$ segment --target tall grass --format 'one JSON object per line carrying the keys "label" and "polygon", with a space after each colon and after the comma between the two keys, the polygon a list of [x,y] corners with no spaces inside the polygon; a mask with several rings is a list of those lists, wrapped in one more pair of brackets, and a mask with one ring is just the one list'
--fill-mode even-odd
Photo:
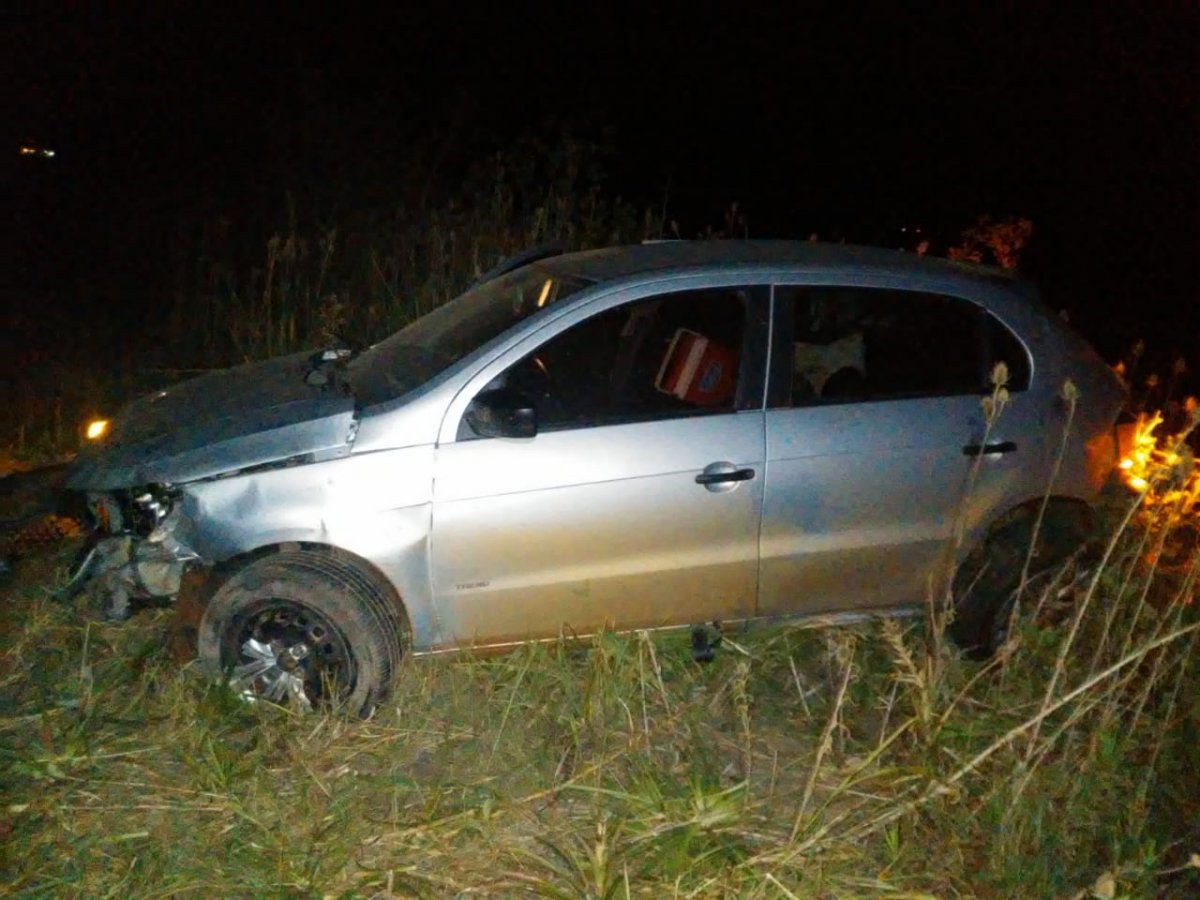
{"label": "tall grass", "polygon": [[711,665],[691,662],[687,634],[642,634],[523,648],[505,657],[410,659],[401,671],[393,701],[368,722],[249,706],[167,657],[164,614],[112,627],[47,596],[68,550],[33,561],[4,599],[10,612],[0,629],[0,770],[5,885],[31,896],[284,896],[806,897],[874,895],[1030,897],[1192,895],[1200,886],[1196,742],[1200,737],[1197,589],[1200,559],[1166,571],[1145,550],[1158,541],[1160,506],[1114,502],[1106,511],[1105,565],[1075,585],[1074,614],[1056,628],[1031,621],[990,664],[967,663],[928,625],[883,624],[831,629],[773,628],[734,635]]}
{"label": "tall grass", "polygon": [[290,208],[286,220],[266,238],[262,259],[238,265],[227,245],[234,239],[217,222],[204,230],[189,284],[175,298],[169,331],[187,346],[180,349],[204,360],[238,361],[269,356],[335,339],[376,340],[449,299],[506,256],[538,244],[561,242],[572,250],[640,240],[661,232],[659,220],[607,191],[599,164],[603,150],[591,141],[568,137],[553,146],[529,139],[477,163],[461,187],[439,196],[436,191],[409,191],[405,201],[346,212],[343,221],[323,221]]}
{"label": "tall grass", "polygon": [[[636,241],[662,234],[660,217],[611,193],[604,177],[605,146],[588,138],[567,136],[553,143],[527,138],[470,166],[466,179],[450,187],[436,185],[430,172],[414,164],[404,184],[368,186],[331,204],[280,197],[276,208],[213,214],[182,229],[185,238],[175,248],[158,248],[181,258],[171,284],[158,287],[159,301],[133,315],[127,298],[78,297],[76,306],[91,309],[88,319],[65,313],[49,320],[38,298],[24,298],[30,315],[14,337],[22,356],[10,362],[19,376],[12,388],[12,402],[0,409],[0,450],[24,459],[52,459],[78,447],[80,424],[90,416],[111,413],[126,400],[197,372],[337,342],[370,344],[456,295],[507,255],[544,243],[561,242],[571,250]],[[106,308],[104,327],[97,331],[97,307]]]}

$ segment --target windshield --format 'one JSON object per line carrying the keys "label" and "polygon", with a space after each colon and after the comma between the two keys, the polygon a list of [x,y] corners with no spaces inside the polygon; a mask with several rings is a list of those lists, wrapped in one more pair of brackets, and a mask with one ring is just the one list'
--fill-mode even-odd
{"label": "windshield", "polygon": [[424,316],[364,352],[350,363],[349,372],[359,403],[369,405],[396,398],[418,387],[530,315],[590,285],[588,281],[551,274],[536,265],[529,265],[482,284]]}

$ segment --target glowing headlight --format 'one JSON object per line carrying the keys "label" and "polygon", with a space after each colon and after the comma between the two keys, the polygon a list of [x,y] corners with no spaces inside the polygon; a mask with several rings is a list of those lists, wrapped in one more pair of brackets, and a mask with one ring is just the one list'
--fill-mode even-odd
{"label": "glowing headlight", "polygon": [[105,436],[109,430],[110,424],[109,420],[101,419],[97,419],[88,423],[85,430],[85,435],[88,440],[99,440]]}

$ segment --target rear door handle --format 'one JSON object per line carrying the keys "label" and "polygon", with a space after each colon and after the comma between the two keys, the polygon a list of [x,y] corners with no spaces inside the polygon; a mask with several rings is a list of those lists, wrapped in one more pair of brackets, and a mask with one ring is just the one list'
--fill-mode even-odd
{"label": "rear door handle", "polygon": [[751,480],[756,476],[753,468],[739,468],[730,471],[702,472],[695,476],[695,483],[703,485],[709,485],[730,482],[738,482]]}
{"label": "rear door handle", "polygon": [[963,454],[971,457],[994,454],[1002,454],[1015,452],[1017,449],[1017,444],[1012,441],[1005,441],[1001,442],[982,444],[968,444],[963,447]]}

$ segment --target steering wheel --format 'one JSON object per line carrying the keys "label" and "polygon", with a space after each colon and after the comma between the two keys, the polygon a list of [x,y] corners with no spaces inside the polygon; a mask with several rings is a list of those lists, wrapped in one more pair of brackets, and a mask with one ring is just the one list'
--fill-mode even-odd
{"label": "steering wheel", "polygon": [[539,422],[545,421],[554,424],[564,424],[567,420],[567,411],[562,399],[563,395],[559,385],[541,356],[534,355],[525,359],[513,369],[510,379],[510,386],[529,396],[537,410]]}

